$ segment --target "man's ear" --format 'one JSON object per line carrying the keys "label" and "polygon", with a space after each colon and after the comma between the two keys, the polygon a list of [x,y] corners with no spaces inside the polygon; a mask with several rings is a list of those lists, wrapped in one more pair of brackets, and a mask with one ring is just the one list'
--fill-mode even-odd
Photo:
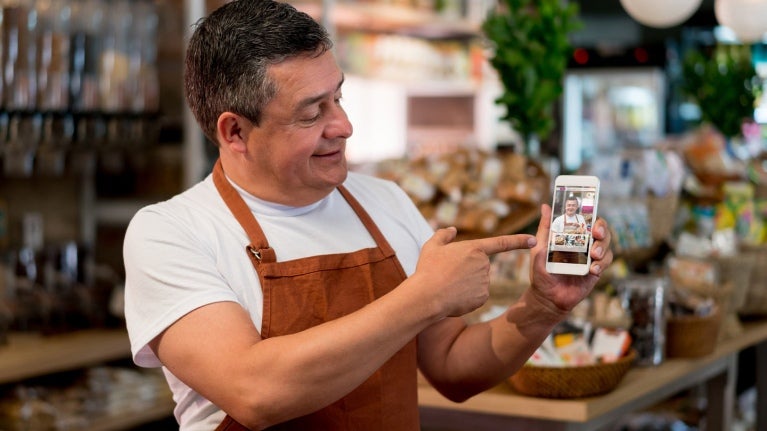
{"label": "man's ear", "polygon": [[233,152],[243,153],[247,151],[247,134],[251,126],[249,121],[242,117],[231,112],[224,112],[218,117],[217,126],[218,139],[222,146]]}

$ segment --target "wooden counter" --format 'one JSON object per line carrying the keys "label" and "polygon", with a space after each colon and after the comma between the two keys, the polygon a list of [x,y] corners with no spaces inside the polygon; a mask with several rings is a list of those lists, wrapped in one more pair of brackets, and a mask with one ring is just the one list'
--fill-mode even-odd
{"label": "wooden counter", "polygon": [[[744,332],[737,337],[721,342],[712,354],[696,359],[669,359],[657,367],[633,367],[614,390],[605,395],[591,398],[559,400],[524,396],[514,392],[509,385],[503,384],[480,394],[460,404],[449,401],[424,382],[419,385],[419,399],[424,429],[481,431],[487,429],[525,429],[548,430],[596,430],[613,422],[631,412],[652,406],[685,389],[701,384],[706,384],[709,401],[707,413],[709,430],[730,430],[735,392],[735,381],[737,374],[737,356],[740,351],[751,346],[757,346],[757,363],[765,367],[767,344],[767,321],[744,324]],[[757,370],[758,405],[763,407],[766,395],[764,370]],[[757,429],[761,431],[767,430],[767,418],[760,417]]]}

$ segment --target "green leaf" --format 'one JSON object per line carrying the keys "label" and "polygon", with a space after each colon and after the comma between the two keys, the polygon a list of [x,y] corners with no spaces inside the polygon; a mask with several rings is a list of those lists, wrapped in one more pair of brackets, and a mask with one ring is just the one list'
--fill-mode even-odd
{"label": "green leaf", "polygon": [[576,3],[563,0],[500,0],[497,9],[490,13],[482,26],[483,32],[494,48],[490,63],[496,70],[503,85],[503,94],[495,101],[506,108],[502,120],[508,121],[523,136],[537,135],[543,141],[554,128],[553,105],[558,102],[563,90],[563,82],[568,60],[572,52],[569,34],[583,25],[578,18],[578,7]]}
{"label": "green leaf", "polygon": [[700,106],[702,121],[712,124],[726,136],[732,137],[740,135],[742,120],[753,117],[755,101],[759,94],[759,88],[753,84],[757,76],[750,55],[750,47],[745,45],[716,45],[708,53],[701,50],[692,50],[684,57],[682,65],[682,75],[684,79],[682,90]]}

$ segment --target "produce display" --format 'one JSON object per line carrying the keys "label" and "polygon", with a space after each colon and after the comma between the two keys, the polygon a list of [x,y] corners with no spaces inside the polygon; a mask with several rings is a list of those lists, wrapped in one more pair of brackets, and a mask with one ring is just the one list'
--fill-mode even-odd
{"label": "produce display", "polygon": [[461,235],[486,235],[496,233],[512,233],[527,226],[538,217],[540,204],[549,200],[550,179],[538,163],[522,155],[515,153],[488,152],[475,149],[461,149],[453,152],[414,159],[399,159],[380,162],[377,167],[377,175],[397,182],[408,194],[424,215],[436,227],[455,226]]}

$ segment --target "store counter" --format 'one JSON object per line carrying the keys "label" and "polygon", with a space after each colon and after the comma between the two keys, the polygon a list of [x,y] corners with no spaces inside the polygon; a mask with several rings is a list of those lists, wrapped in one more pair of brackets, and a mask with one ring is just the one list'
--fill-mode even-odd
{"label": "store counter", "polygon": [[459,404],[447,400],[421,378],[419,386],[419,398],[423,430],[436,429],[443,431],[471,430],[476,431],[508,429],[547,431],[569,430],[595,431],[610,424],[631,412],[650,407],[686,389],[702,384],[706,387],[708,399],[707,422],[709,431],[730,430],[734,403],[738,353],[745,348],[756,346],[756,364],[763,364],[755,370],[757,394],[757,431],[767,431],[767,320],[745,323],[742,335],[720,342],[712,354],[697,359],[670,359],[655,367],[633,367],[615,389],[609,393],[598,397],[562,400],[530,397],[515,393],[508,384],[502,384]]}

